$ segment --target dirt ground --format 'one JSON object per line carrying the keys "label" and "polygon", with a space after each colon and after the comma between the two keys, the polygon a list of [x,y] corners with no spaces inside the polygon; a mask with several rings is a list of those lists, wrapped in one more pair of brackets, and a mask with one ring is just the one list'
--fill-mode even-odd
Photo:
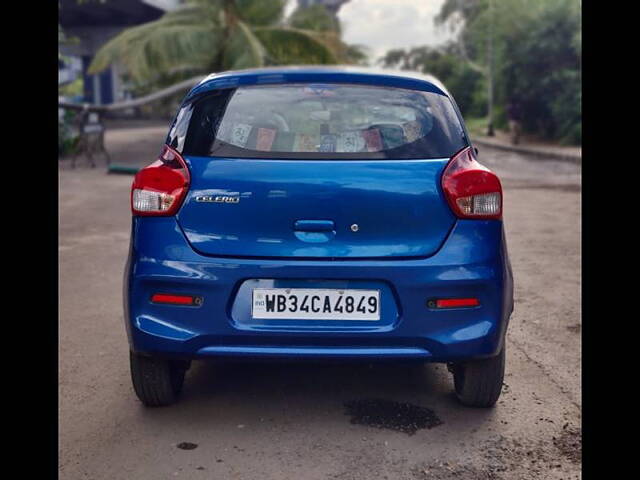
{"label": "dirt ground", "polygon": [[[130,228],[129,201],[130,176],[107,175],[103,168],[70,170],[63,161],[59,175],[59,302],[59,474],[61,479],[390,479],[480,480],[485,479],[576,479],[581,477],[581,412],[580,167],[560,162],[534,160],[481,147],[480,160],[501,175],[505,191],[505,225],[515,280],[515,308],[507,338],[507,370],[503,393],[497,406],[489,411],[459,407],[452,393],[452,378],[443,365],[401,366],[390,364],[213,364],[196,362],[188,373],[181,403],[168,408],[145,409],[135,397],[129,377],[127,340],[122,318],[121,289]],[[107,131],[107,145],[117,163],[150,163],[167,131],[165,126]],[[420,420],[419,428],[397,429],[390,423],[363,421],[358,408],[375,404],[385,412],[401,411]]]}

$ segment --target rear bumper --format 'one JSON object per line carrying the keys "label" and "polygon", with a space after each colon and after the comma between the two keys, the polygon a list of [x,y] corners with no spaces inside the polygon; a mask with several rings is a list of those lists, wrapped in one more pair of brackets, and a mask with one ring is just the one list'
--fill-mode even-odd
{"label": "rear bumper", "polygon": [[[421,359],[438,362],[447,362],[495,355],[501,349],[513,303],[513,283],[501,221],[458,221],[438,253],[428,258],[408,260],[359,260],[337,261],[275,260],[214,258],[198,255],[189,245],[173,217],[163,218],[134,218],[130,252],[125,273],[124,290],[125,323],[131,348],[139,352],[188,358],[220,357],[301,358]],[[288,322],[254,323],[241,306],[248,301],[249,285],[257,279],[270,279],[275,285],[334,288],[380,288],[382,314],[380,322]],[[200,307],[188,307],[151,304],[150,298],[156,292],[166,292],[199,295],[204,301]],[[480,299],[481,306],[467,309],[433,310],[425,305],[429,298],[476,297]]]}

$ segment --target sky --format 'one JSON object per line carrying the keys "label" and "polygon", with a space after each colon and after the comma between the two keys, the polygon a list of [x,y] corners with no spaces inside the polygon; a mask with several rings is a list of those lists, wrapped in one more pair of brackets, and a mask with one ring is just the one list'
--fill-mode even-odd
{"label": "sky", "polygon": [[[394,48],[404,48],[425,45],[434,46],[444,43],[453,36],[446,26],[435,26],[433,21],[445,0],[351,0],[340,8],[338,14],[342,27],[344,41],[351,44],[361,44],[369,47],[370,60],[374,60],[382,56],[388,50]],[[296,0],[289,0],[286,11],[295,8]]]}

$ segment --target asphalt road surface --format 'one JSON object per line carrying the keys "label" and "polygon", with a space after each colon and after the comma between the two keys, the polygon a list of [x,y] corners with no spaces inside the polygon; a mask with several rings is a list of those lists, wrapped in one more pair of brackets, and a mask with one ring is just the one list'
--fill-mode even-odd
{"label": "asphalt road surface", "polygon": [[[121,289],[130,228],[129,200],[130,176],[106,175],[103,168],[70,170],[63,162],[59,176],[59,300],[59,474],[61,479],[440,479],[572,479],[581,477],[581,460],[580,167],[566,163],[527,158],[482,147],[479,158],[503,178],[507,236],[515,280],[515,308],[507,338],[507,369],[503,393],[497,406],[490,410],[462,408],[455,400],[451,376],[443,365],[293,364],[215,364],[196,362],[188,373],[181,402],[169,408],[145,409],[134,395],[129,376],[127,340],[122,318]],[[432,426],[410,433],[352,422],[344,403],[372,400],[396,401],[382,412],[394,418],[394,408],[428,408]],[[108,131],[107,142],[116,163],[150,163],[167,131],[165,127]]]}

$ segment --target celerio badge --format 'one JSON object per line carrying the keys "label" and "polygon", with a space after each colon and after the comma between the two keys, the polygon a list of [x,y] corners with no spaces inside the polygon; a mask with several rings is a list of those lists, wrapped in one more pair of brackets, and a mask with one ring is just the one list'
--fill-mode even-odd
{"label": "celerio badge", "polygon": [[229,203],[233,204],[235,203],[239,203],[240,199],[240,196],[216,195],[202,195],[195,197],[195,201],[199,202],[210,203]]}

